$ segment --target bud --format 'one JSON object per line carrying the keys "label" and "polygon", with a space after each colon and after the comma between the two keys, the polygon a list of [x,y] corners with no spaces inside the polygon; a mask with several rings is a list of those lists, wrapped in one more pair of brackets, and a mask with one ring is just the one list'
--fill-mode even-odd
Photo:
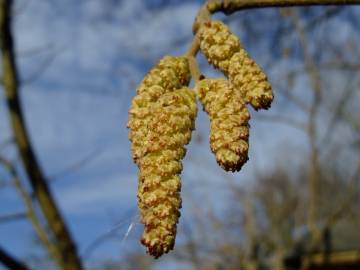
{"label": "bud", "polygon": [[248,123],[250,115],[239,91],[236,91],[226,79],[221,78],[215,79],[205,79],[200,81],[196,86],[198,95],[204,107],[204,110],[208,113],[210,120],[210,146],[212,151],[216,156],[218,164],[226,171],[239,171],[244,163],[248,160],[248,147],[249,127]]}
{"label": "bud", "polygon": [[270,107],[273,97],[271,86],[268,81],[266,76],[258,65],[249,56],[241,44],[237,36],[231,33],[228,27],[222,21],[211,21],[203,24],[199,29],[198,34],[200,41],[200,48],[210,63],[224,72],[224,74],[228,77],[234,88],[240,91],[246,103],[250,103],[256,110],[261,109],[266,109]]}

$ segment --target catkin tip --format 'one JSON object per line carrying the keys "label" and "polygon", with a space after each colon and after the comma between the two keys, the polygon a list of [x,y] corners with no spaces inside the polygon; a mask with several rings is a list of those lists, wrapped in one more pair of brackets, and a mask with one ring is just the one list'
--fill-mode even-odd
{"label": "catkin tip", "polygon": [[251,117],[246,107],[242,97],[238,91],[234,89],[226,79],[222,78],[216,79],[205,79],[199,82],[196,88],[198,96],[203,105],[204,109],[208,114],[210,119],[210,148],[215,155],[218,164],[226,171],[239,171],[244,164],[248,159],[248,146],[249,126],[248,122]]}

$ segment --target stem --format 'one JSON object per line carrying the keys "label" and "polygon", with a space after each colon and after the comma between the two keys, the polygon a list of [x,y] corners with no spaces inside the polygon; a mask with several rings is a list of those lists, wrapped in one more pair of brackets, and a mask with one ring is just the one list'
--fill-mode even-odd
{"label": "stem", "polygon": [[360,0],[250,0],[252,1],[246,0],[226,0],[222,1],[216,0],[210,0],[208,4],[212,7],[211,13],[220,11],[226,14],[231,14],[237,11],[244,9],[262,8],[271,7],[290,7],[299,6],[320,5],[343,5],[356,4],[360,4]]}
{"label": "stem", "polygon": [[322,5],[341,5],[360,4],[360,0],[222,0],[208,0],[200,9],[197,15],[194,23],[193,28],[194,34],[199,27],[204,21],[208,20],[211,14],[218,12],[222,12],[228,15],[240,10],[249,9],[259,8],[276,7],[292,7],[299,6]]}
{"label": "stem", "polygon": [[190,71],[192,78],[195,80],[195,84],[196,83],[201,79],[202,75],[199,69],[197,61],[195,57],[200,48],[199,40],[197,36],[198,35],[195,35],[191,44],[191,45],[186,54],[187,59],[188,58]]}
{"label": "stem", "polygon": [[78,256],[75,244],[66,225],[47,184],[47,180],[42,171],[32,148],[28,134],[25,125],[20,99],[18,92],[20,87],[18,77],[18,71],[16,66],[13,40],[11,30],[11,12],[12,0],[0,0],[0,39],[2,55],[3,81],[12,128],[16,143],[18,147],[23,164],[35,196],[38,201],[42,211],[51,231],[54,235],[56,246],[61,257],[61,263],[60,267],[65,270],[78,270],[82,269],[82,265]]}

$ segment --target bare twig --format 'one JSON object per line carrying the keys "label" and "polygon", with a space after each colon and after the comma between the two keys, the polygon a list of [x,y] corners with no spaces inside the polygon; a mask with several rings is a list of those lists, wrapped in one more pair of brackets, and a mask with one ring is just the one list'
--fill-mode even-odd
{"label": "bare twig", "polygon": [[[214,10],[211,12],[220,11],[226,14],[230,14],[240,10],[247,9],[259,8],[272,7],[286,7],[316,5],[339,5],[360,4],[360,0],[254,0],[250,1],[246,0],[223,0],[225,1],[218,0],[210,1],[218,4],[213,4]],[[221,2],[221,4],[218,3]]]}
{"label": "bare twig", "polygon": [[274,7],[292,7],[297,6],[320,5],[331,5],[360,4],[360,0],[250,0],[208,0],[201,8],[198,13],[195,20],[193,27],[194,34],[198,29],[200,25],[209,19],[211,14],[218,12],[222,12],[228,15],[240,10],[249,9],[259,8]]}
{"label": "bare twig", "polygon": [[200,46],[198,37],[195,35],[191,44],[191,45],[186,54],[187,58],[188,58],[191,75],[195,82],[198,82],[201,78],[202,76],[197,63],[196,58],[195,58]]}

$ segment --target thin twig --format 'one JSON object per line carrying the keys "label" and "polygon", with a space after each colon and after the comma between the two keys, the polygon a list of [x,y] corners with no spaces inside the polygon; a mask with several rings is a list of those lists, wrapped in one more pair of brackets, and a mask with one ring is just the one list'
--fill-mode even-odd
{"label": "thin twig", "polygon": [[341,5],[360,4],[360,0],[250,0],[208,0],[199,10],[194,22],[193,27],[193,32],[196,33],[202,23],[210,18],[210,15],[218,12],[222,12],[228,15],[241,10],[258,8],[277,7],[292,7],[299,6],[322,5]]}
{"label": "thin twig", "polygon": [[191,44],[191,45],[186,54],[187,59],[188,57],[190,71],[191,75],[195,82],[196,83],[201,79],[202,75],[199,69],[196,58],[196,55],[199,50],[200,46],[198,37],[195,35]]}

